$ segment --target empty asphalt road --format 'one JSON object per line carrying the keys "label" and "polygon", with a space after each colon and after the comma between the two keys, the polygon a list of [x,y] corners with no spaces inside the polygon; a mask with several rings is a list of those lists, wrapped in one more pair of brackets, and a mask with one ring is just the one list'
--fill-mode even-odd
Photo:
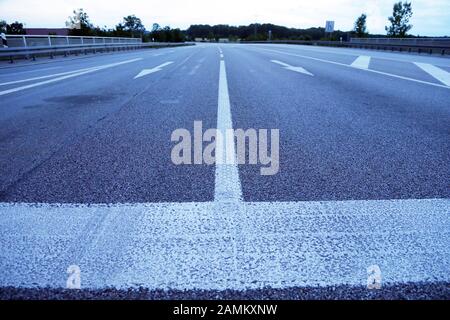
{"label": "empty asphalt road", "polygon": [[[65,289],[69,266],[79,266],[82,290],[143,288],[147,290],[203,290],[204,294],[234,290],[236,298],[245,295],[300,298],[296,291],[311,288],[319,299],[329,287],[338,288],[334,297],[372,297],[366,283],[375,272],[383,288],[398,288],[401,297],[449,297],[450,265],[450,58],[347,49],[282,45],[206,44],[193,46],[102,55],[34,64],[0,65],[0,297],[12,297],[20,290]],[[222,164],[175,165],[171,158],[174,131],[182,128],[194,133],[194,121],[202,121],[203,129],[279,129],[279,173],[267,176],[260,175],[261,165]]]}

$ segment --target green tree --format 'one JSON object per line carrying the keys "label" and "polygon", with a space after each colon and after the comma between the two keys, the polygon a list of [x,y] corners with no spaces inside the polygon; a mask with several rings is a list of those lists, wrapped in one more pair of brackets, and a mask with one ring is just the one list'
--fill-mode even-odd
{"label": "green tree", "polygon": [[17,21],[16,21],[8,25],[7,26],[7,34],[11,34],[22,35],[26,34],[23,23],[21,23]]}
{"label": "green tree", "polygon": [[140,18],[139,18],[134,15],[130,15],[128,16],[123,18],[123,22],[124,30],[128,32],[133,37],[142,37],[144,32],[145,32],[145,28]]}
{"label": "green tree", "polygon": [[94,27],[90,20],[89,16],[82,8],[73,11],[73,15],[69,17],[69,20],[65,24],[71,29],[68,34],[75,36],[89,36],[93,34]]}
{"label": "green tree", "polygon": [[165,42],[173,42],[173,37],[171,28],[169,26],[165,26],[163,29],[163,31],[165,35]]}
{"label": "green tree", "polygon": [[113,30],[113,35],[117,37],[126,37],[130,36],[128,32],[125,29],[125,28],[124,24],[120,23],[118,24],[117,24],[114,31]]}
{"label": "green tree", "polygon": [[152,26],[152,32],[157,32],[161,30],[161,28],[159,24],[158,23],[154,23]]}
{"label": "green tree", "polygon": [[393,11],[393,15],[388,18],[391,24],[390,26],[386,26],[387,35],[393,37],[405,37],[408,31],[413,27],[409,22],[413,14],[412,7],[412,2],[399,2],[394,4]]}
{"label": "green tree", "polygon": [[0,20],[0,33],[6,33],[7,31],[7,27],[8,25],[6,21],[2,20]]}
{"label": "green tree", "polygon": [[362,14],[362,15],[358,17],[355,23],[354,27],[354,31],[356,34],[356,36],[361,38],[366,36],[368,34],[367,31],[367,16],[366,14]]}
{"label": "green tree", "polygon": [[176,28],[177,29],[172,29],[172,41],[175,42],[183,42],[184,40],[184,36],[181,31],[180,29]]}

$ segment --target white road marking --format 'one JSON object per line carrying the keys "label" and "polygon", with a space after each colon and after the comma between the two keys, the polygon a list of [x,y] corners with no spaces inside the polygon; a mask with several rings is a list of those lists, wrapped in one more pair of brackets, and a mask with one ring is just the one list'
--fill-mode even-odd
{"label": "white road marking", "polygon": [[271,60],[272,63],[278,64],[284,67],[284,69],[300,73],[312,76],[314,76],[314,75],[303,68],[301,67],[295,67],[285,63],[281,62],[277,60]]}
{"label": "white road marking", "polygon": [[161,71],[163,68],[174,63],[171,61],[164,63],[154,68],[150,69],[146,69],[142,70],[139,74],[134,77],[134,79],[137,79],[153,73]]}
{"label": "white road marking", "polygon": [[[360,70],[368,72],[382,75],[390,77],[409,81],[427,85],[441,88],[450,89],[450,86],[447,86],[429,82],[415,79],[397,75],[370,69],[358,69]],[[289,53],[281,51],[270,49],[266,49],[262,48],[261,50],[263,50],[277,53],[292,56],[299,57],[305,59],[322,62],[354,69],[351,65],[323,59],[297,54]]]}
{"label": "white road marking", "polygon": [[195,75],[199,68],[200,68],[201,64],[197,64],[189,73],[189,75]]}
{"label": "white road marking", "polygon": [[350,65],[353,67],[361,69],[369,69],[371,58],[370,56],[360,56]]}
{"label": "white road marking", "polygon": [[195,52],[191,54],[179,63],[179,66],[183,65],[193,57],[196,53]]}
{"label": "white road marking", "polygon": [[0,74],[0,77],[6,77],[12,75],[12,74],[15,75],[30,73],[45,71],[59,69],[63,68],[60,66],[56,67],[54,67],[42,68],[30,70],[22,71],[17,72],[16,70],[12,73]]}
{"label": "white road marking", "polygon": [[36,77],[25,79],[13,81],[8,82],[0,83],[0,86],[4,86],[9,85],[21,83],[33,81],[45,79],[57,77],[70,74],[82,72],[89,70],[97,69],[99,67],[89,67],[91,68],[87,68],[70,71],[61,73],[51,74],[49,75]]}
{"label": "white road marking", "polygon": [[[411,60],[412,56],[407,54],[393,54],[388,52],[371,50],[355,49],[344,48],[334,49],[334,50],[330,47],[311,46],[301,45],[296,45],[295,47],[302,51],[308,51],[312,52],[321,53],[334,54],[342,56],[349,56],[354,57],[360,55],[361,52],[365,52],[373,58],[389,61],[412,63]],[[450,67],[448,59],[437,58],[433,58],[434,61],[444,67]],[[279,49],[290,49],[291,45],[271,45],[271,47]],[[421,59],[425,62],[429,60],[429,56],[423,55],[425,56],[419,56],[413,58],[415,59]],[[249,44],[245,45],[241,44],[240,46],[242,47],[246,46],[251,47],[261,47],[261,44]]]}
{"label": "white road marking", "polygon": [[178,99],[169,99],[167,100],[161,100],[160,103],[162,104],[171,105],[175,105],[180,103],[180,100]]}
{"label": "white road marking", "polygon": [[[0,204],[0,245],[2,249],[0,264],[0,287],[43,287],[58,288],[65,287],[67,266],[76,264],[81,267],[82,288],[92,289],[141,287],[150,289],[207,290],[282,288],[313,286],[356,285],[365,287],[367,282],[367,266],[380,265],[384,283],[431,282],[450,282],[450,218],[450,199],[430,200],[358,201],[333,202],[219,203],[170,203],[110,205],[6,204]],[[230,222],[230,216],[238,217]]]}
{"label": "white road marking", "polygon": [[415,62],[416,65],[423,70],[444,84],[450,87],[450,73],[442,69],[430,64],[422,63]]}
{"label": "white road marking", "polygon": [[233,129],[230,101],[228,87],[225,61],[221,60],[220,63],[219,88],[218,101],[218,111],[217,130],[223,135],[225,142],[220,153],[225,156],[226,154],[228,161],[223,161],[223,164],[216,164],[215,183],[215,201],[222,202],[237,202],[242,201],[242,192],[238,169],[234,139],[229,139],[226,134],[227,130]]}
{"label": "white road marking", "polygon": [[92,68],[82,71],[76,73],[72,73],[64,76],[49,80],[28,85],[7,90],[0,92],[0,96],[36,87],[68,79],[98,71],[134,62],[142,60],[142,58],[135,59],[129,60],[121,62],[105,65]]}

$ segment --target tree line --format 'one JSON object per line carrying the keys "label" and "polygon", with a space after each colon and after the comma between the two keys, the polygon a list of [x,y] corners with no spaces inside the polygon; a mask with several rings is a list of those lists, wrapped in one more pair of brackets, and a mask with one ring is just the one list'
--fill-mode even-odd
{"label": "tree line", "polygon": [[[233,41],[239,39],[243,41],[265,41],[269,40],[269,32],[270,32],[272,40],[319,40],[325,38],[325,28],[315,28],[303,29],[289,28],[282,26],[271,24],[251,24],[247,26],[211,25],[191,25],[186,31],[186,36],[189,40],[202,39],[212,41],[217,41],[224,38]],[[337,40],[341,37],[347,38],[348,32],[336,31],[333,35],[333,39]]]}
{"label": "tree line", "polygon": [[24,35],[25,33],[24,24],[17,21],[16,21],[10,24],[3,20],[0,20],[0,33],[13,34]]}
{"label": "tree line", "polygon": [[303,29],[291,28],[270,24],[253,24],[246,26],[240,26],[218,25],[213,26],[207,25],[192,25],[186,31],[186,37],[191,40],[198,39],[198,38],[210,41],[217,41],[220,39],[227,38],[231,41],[239,39],[246,41],[288,40],[339,40],[348,41],[350,37],[408,37],[407,32],[411,30],[412,26],[409,22],[412,16],[412,7],[411,2],[396,2],[393,7],[393,12],[392,16],[388,18],[391,24],[385,28],[387,33],[386,35],[373,35],[369,34],[367,26],[367,14],[363,14],[357,18],[353,30],[347,32],[338,30],[330,34],[325,34],[325,28],[315,28]]}
{"label": "tree line", "polygon": [[[66,23],[69,29],[69,35],[80,36],[125,37],[142,38],[144,42],[154,41],[159,42],[182,42],[188,40],[202,39],[212,41],[217,41],[224,38],[233,41],[237,40],[248,41],[289,40],[341,40],[348,41],[350,37],[406,37],[413,26],[409,23],[413,14],[411,2],[401,2],[394,3],[392,16],[388,18],[390,25],[385,27],[387,35],[371,35],[368,30],[367,23],[368,16],[364,13],[356,19],[353,30],[346,32],[339,30],[327,35],[324,28],[297,29],[271,24],[251,24],[247,26],[213,25],[191,25],[187,30],[173,29],[168,26],[162,27],[158,24],[154,23],[151,30],[146,30],[141,19],[134,15],[127,16],[113,28],[95,26],[90,20],[89,15],[82,9],[75,10]],[[0,31],[9,34],[26,34],[23,24],[19,22],[8,24],[4,21],[0,21]]]}

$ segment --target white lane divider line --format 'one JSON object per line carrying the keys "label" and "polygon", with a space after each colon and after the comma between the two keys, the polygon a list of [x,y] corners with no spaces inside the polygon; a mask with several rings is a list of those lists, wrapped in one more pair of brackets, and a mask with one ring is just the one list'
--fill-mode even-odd
{"label": "white lane divider line", "polygon": [[220,63],[219,88],[218,103],[218,111],[217,130],[221,133],[224,140],[223,145],[217,145],[217,159],[215,177],[215,202],[242,202],[242,190],[239,178],[239,173],[237,164],[236,149],[234,141],[234,136],[226,133],[233,129],[231,111],[231,107],[227,79],[225,61],[221,60]]}
{"label": "white lane divider line", "polygon": [[450,73],[433,65],[424,63],[421,63],[415,62],[415,66],[416,65],[430,75],[444,84],[450,87]]}
{"label": "white lane divider line", "polygon": [[359,56],[351,65],[352,67],[360,69],[369,69],[371,58],[370,56]]}
{"label": "white lane divider line", "polygon": [[284,69],[289,70],[291,71],[300,73],[312,76],[314,76],[314,75],[303,68],[301,67],[295,67],[280,61],[276,60],[271,60],[271,62],[272,62],[279,65],[283,66]]}
{"label": "white lane divider line", "polygon": [[163,68],[174,63],[171,61],[164,63],[154,68],[150,69],[146,69],[142,70],[139,74],[134,77],[134,79],[137,79],[153,73],[161,71]]}
{"label": "white lane divider line", "polygon": [[20,72],[14,71],[14,73],[10,73],[0,74],[0,77],[7,77],[12,75],[17,75],[24,74],[33,73],[52,70],[59,69],[63,68],[60,66],[59,66],[57,67],[55,67],[41,68],[29,70],[21,71]]}
{"label": "white lane divider line", "polygon": [[0,92],[0,96],[6,95],[12,93],[40,86],[57,82],[72,78],[79,76],[106,69],[134,62],[142,60],[142,58],[133,59],[121,62],[96,67],[70,74],[60,77],[28,85],[7,90]]}
{"label": "white lane divider line", "polygon": [[80,69],[66,72],[65,72],[53,74],[42,76],[25,79],[12,81],[1,83],[0,82],[0,86],[12,85],[15,84],[33,81],[40,80],[57,77],[86,71],[96,69],[99,67],[91,67],[89,68]]}
{"label": "white lane divider line", "polygon": [[[447,86],[430,82],[420,80],[402,76],[397,75],[384,72],[371,69],[360,69],[372,73],[386,76],[398,79],[409,81],[426,85],[448,89],[450,89],[450,86]],[[269,49],[264,49],[260,49],[263,50],[296,57],[317,61],[330,64],[341,66],[349,68],[354,68],[350,65],[346,64],[328,60],[297,54],[290,53],[277,50]]]}
{"label": "white lane divider line", "polygon": [[183,60],[178,64],[178,68],[180,66],[182,66],[193,57],[196,53],[193,53],[191,54]]}

